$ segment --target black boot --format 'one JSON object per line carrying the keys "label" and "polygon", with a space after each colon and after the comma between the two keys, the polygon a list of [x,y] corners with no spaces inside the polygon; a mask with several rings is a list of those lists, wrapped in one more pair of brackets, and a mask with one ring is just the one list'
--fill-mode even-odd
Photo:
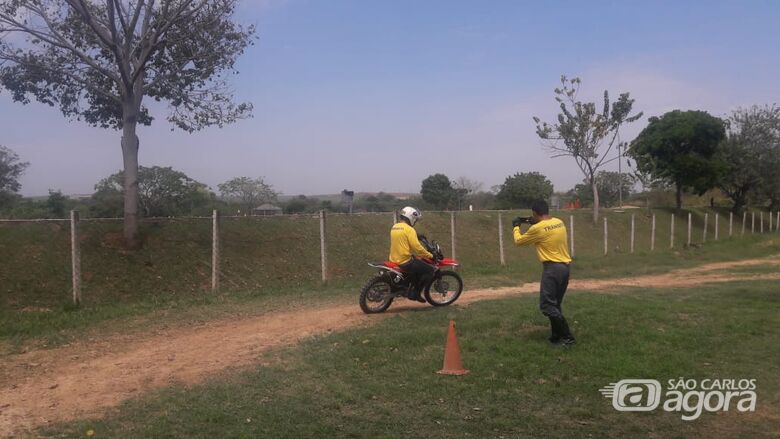
{"label": "black boot", "polygon": [[548,317],[550,321],[551,331],[551,335],[548,339],[550,343],[556,344],[559,343],[561,338],[560,333],[560,329],[558,324],[556,320],[552,317]]}
{"label": "black boot", "polygon": [[567,322],[565,318],[561,317],[558,323],[559,326],[560,342],[563,345],[571,345],[575,344],[576,340],[571,333]]}

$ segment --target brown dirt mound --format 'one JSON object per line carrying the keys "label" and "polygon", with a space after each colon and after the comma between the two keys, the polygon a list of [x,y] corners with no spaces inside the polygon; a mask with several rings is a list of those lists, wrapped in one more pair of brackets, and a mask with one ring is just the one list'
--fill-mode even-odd
{"label": "brown dirt mound", "polygon": [[[354,303],[288,312],[277,312],[245,318],[214,321],[195,328],[176,328],[135,337],[111,336],[99,342],[76,344],[48,350],[38,350],[4,358],[3,372],[0,376],[0,436],[48,423],[100,415],[107,409],[146,391],[176,383],[192,384],[227,368],[259,363],[261,354],[270,347],[292,345],[306,337],[368,324],[382,317],[364,315]],[[780,257],[709,264],[687,270],[679,270],[664,274],[605,280],[589,279],[571,281],[570,290],[608,291],[617,287],[687,287],[709,282],[764,279],[780,279],[780,273],[761,275],[732,275],[713,273],[724,269],[754,265],[780,265]],[[459,301],[459,305],[513,295],[538,292],[538,283],[528,283],[517,287],[466,291]],[[390,309],[391,313],[427,306],[410,302]]]}

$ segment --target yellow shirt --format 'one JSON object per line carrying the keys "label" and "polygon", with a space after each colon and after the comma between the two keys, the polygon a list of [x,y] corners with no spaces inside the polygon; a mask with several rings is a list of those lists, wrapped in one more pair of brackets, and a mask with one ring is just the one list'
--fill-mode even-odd
{"label": "yellow shirt", "polygon": [[523,245],[534,244],[536,249],[539,260],[543,262],[555,262],[570,263],[572,260],[568,252],[567,234],[565,224],[559,218],[551,218],[532,225],[525,234],[522,234],[519,226],[514,227],[513,232],[515,244],[519,246]]}
{"label": "yellow shirt", "polygon": [[433,258],[432,254],[424,248],[418,239],[417,234],[414,228],[404,222],[399,222],[392,227],[390,237],[391,242],[389,260],[398,264],[405,264],[411,260],[413,254],[427,258]]}

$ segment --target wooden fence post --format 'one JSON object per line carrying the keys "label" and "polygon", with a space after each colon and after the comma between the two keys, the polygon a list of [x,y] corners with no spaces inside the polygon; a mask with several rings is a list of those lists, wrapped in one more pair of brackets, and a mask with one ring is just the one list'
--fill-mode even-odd
{"label": "wooden fence post", "polygon": [[768,217],[769,217],[769,223],[768,228],[769,232],[772,232],[774,230],[773,227],[773,214],[770,210]]}
{"label": "wooden fence post", "polygon": [[717,212],[715,215],[715,221],[714,240],[716,240],[717,241],[719,237],[719,215]]}
{"label": "wooden fence post", "polygon": [[780,211],[778,211],[776,217],[776,230],[779,231],[780,231]]}
{"label": "wooden fence post", "polygon": [[574,216],[570,214],[570,231],[569,229],[570,237],[570,258],[574,258],[575,251],[574,238]]}
{"label": "wooden fence post", "polygon": [[73,304],[80,305],[81,301],[81,261],[79,237],[79,212],[73,209],[70,213],[71,244],[72,274]]}
{"label": "wooden fence post", "polygon": [[751,234],[754,234],[755,232],[755,211],[751,212]]}
{"label": "wooden fence post", "polygon": [[319,215],[320,229],[321,258],[321,271],[322,281],[325,282],[328,280],[326,240],[326,214],[325,210],[321,210]]}
{"label": "wooden fence post", "polygon": [[498,214],[498,227],[499,249],[500,263],[502,266],[506,266],[505,259],[504,247],[503,230],[503,226],[502,215],[500,211]]}
{"label": "wooden fence post", "polygon": [[607,255],[608,251],[608,223],[606,215],[604,218],[604,255]]}
{"label": "wooden fence post", "polygon": [[651,232],[651,236],[650,251],[654,251],[655,244],[656,226],[656,216],[654,213],[652,216]]}
{"label": "wooden fence post", "polygon": [[746,228],[746,225],[747,211],[743,212],[742,226],[741,231],[741,235],[744,236]]}
{"label": "wooden fence post", "polygon": [[702,242],[705,243],[707,238],[708,218],[708,213],[705,213],[704,219],[704,223],[703,232]]}
{"label": "wooden fence post", "polygon": [[631,216],[631,220],[630,241],[630,253],[634,253],[635,232],[635,216],[633,213]]}
{"label": "wooden fence post", "polygon": [[763,212],[764,211],[760,212],[760,233],[764,234],[764,223],[763,216]]}
{"label": "wooden fence post", "polygon": [[670,239],[670,248],[674,248],[675,222],[675,214],[671,214]]}
{"label": "wooden fence post", "polygon": [[397,211],[393,211],[393,224],[397,224],[398,222],[398,213]]}
{"label": "wooden fence post", "polygon": [[456,260],[456,243],[455,220],[455,213],[453,210],[451,213],[450,211],[451,227],[451,250],[452,258]]}
{"label": "wooden fence post", "polygon": [[220,251],[219,228],[220,219],[218,210],[213,210],[212,219],[212,284],[211,282],[212,289],[212,293],[218,293],[220,280]]}
{"label": "wooden fence post", "polygon": [[691,244],[692,221],[692,215],[689,211],[688,215],[687,232],[687,245],[690,246]]}

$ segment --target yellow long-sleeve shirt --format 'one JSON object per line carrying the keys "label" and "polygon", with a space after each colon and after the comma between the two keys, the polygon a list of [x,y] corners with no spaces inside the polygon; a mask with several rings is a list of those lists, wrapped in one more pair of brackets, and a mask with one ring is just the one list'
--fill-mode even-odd
{"label": "yellow long-sleeve shirt", "polygon": [[572,260],[568,252],[567,234],[565,224],[559,218],[551,218],[532,225],[525,234],[522,234],[519,226],[514,227],[513,232],[514,240],[515,244],[519,246],[533,244],[535,245],[538,257],[541,262],[555,262],[570,263]]}
{"label": "yellow long-sleeve shirt", "polygon": [[429,258],[433,258],[433,255],[426,249],[422,245],[417,237],[417,233],[413,227],[403,222],[399,222],[392,227],[390,237],[391,242],[389,260],[398,264],[404,264],[410,261],[413,255]]}

